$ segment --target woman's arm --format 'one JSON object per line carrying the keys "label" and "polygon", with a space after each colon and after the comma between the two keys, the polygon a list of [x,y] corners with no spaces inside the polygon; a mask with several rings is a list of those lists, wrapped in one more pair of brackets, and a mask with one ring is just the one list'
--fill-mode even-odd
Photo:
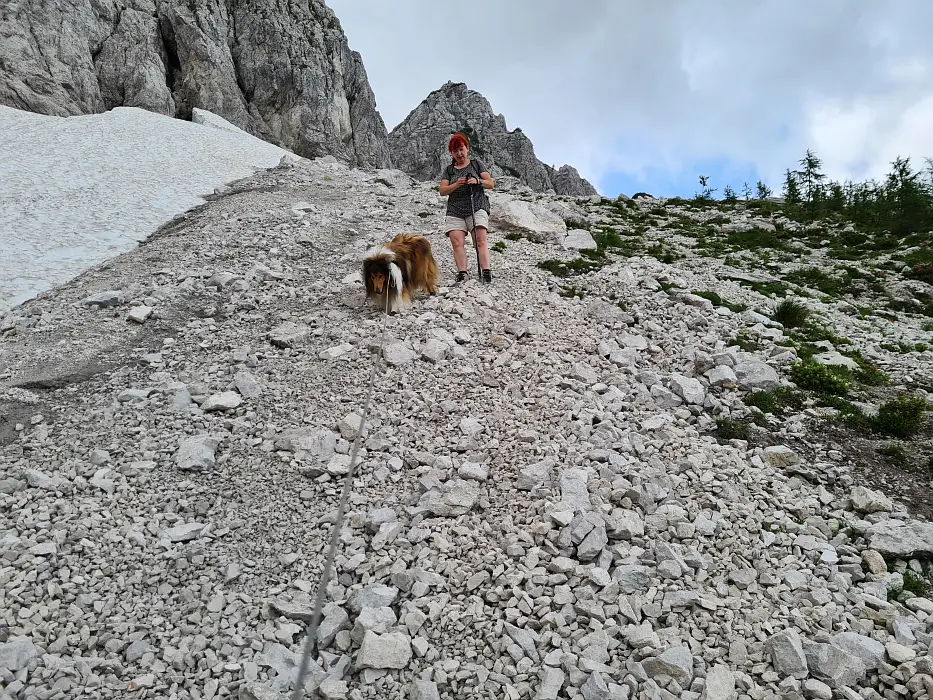
{"label": "woman's arm", "polygon": [[494,181],[491,176],[487,171],[483,171],[480,175],[480,179],[478,182],[476,178],[469,178],[465,184],[472,185],[480,184],[485,189],[492,189],[494,186]]}
{"label": "woman's arm", "polygon": [[440,181],[439,194],[442,196],[446,196],[448,195],[460,187],[462,183],[456,182],[450,184],[447,179],[443,179]]}

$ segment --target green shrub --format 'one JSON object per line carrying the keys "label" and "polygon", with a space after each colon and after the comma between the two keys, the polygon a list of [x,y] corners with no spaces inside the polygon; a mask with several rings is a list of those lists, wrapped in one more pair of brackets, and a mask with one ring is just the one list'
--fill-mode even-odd
{"label": "green shrub", "polygon": [[803,397],[797,392],[787,387],[782,387],[777,389],[768,391],[756,391],[744,397],[743,402],[749,406],[754,406],[766,413],[780,415],[785,408],[801,409],[803,404]]}
{"label": "green shrub", "polygon": [[717,428],[717,434],[720,439],[725,440],[739,439],[744,440],[748,440],[749,436],[749,427],[747,423],[726,418],[718,418],[716,422]]}
{"label": "green shrub", "polygon": [[805,325],[810,314],[810,310],[800,302],[794,299],[785,299],[776,306],[771,319],[780,323],[786,328],[797,328]]}
{"label": "green shrub", "polygon": [[728,341],[728,345],[735,345],[745,352],[754,352],[761,349],[758,342],[741,331],[739,331],[735,336]]}
{"label": "green shrub", "polygon": [[920,397],[907,397],[901,396],[880,406],[878,414],[873,421],[875,429],[881,433],[901,438],[909,438],[918,432],[922,424],[924,413],[926,409],[926,400]]}
{"label": "green shrub", "polygon": [[579,220],[570,218],[565,219],[565,224],[568,230],[577,229],[589,230],[590,226],[586,221]]}
{"label": "green shrub", "polygon": [[523,238],[523,234],[515,232],[511,232],[504,235],[505,239],[512,241],[519,240]]}
{"label": "green shrub", "polygon": [[847,394],[849,389],[848,382],[838,371],[829,366],[810,361],[796,363],[791,367],[790,374],[792,381],[801,388],[813,391],[819,394],[843,396]]}
{"label": "green shrub", "polygon": [[929,598],[933,597],[933,582],[909,569],[903,573],[903,590],[910,592],[917,596]]}
{"label": "green shrub", "polygon": [[506,244],[502,241],[498,241],[491,246],[490,250],[497,252],[504,252],[506,249]]}

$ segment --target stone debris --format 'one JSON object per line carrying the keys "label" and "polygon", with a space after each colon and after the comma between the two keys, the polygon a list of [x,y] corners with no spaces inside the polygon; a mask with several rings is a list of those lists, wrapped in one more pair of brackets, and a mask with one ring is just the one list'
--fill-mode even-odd
{"label": "stone debris", "polygon": [[[450,284],[449,256],[436,244],[443,285],[387,320],[362,300],[356,275],[361,253],[382,240],[388,202],[399,227],[429,233],[436,192],[387,172],[363,173],[324,157],[252,176],[251,189],[207,203],[178,230],[22,307],[43,309],[41,332],[2,331],[0,356],[13,384],[39,367],[60,367],[41,392],[8,395],[24,407],[0,447],[0,696],[31,697],[283,698],[291,693],[375,361],[375,383],[305,694],[330,700],[496,698],[515,700],[778,700],[782,698],[928,700],[933,696],[933,602],[909,583],[933,554],[933,524],[911,517],[896,499],[856,481],[822,434],[807,432],[810,408],[782,419],[758,413],[768,444],[712,438],[717,418],[751,416],[743,397],[787,382],[782,328],[758,312],[727,313],[688,291],[708,288],[709,266],[667,265],[649,257],[621,258],[582,278],[587,297],[564,296],[537,262],[565,254],[565,220],[600,222],[603,205],[550,196],[500,212],[542,243],[510,240],[492,285]],[[108,369],[71,383],[76,368],[99,356]],[[125,319],[142,304],[153,309],[142,331]],[[760,351],[739,350],[730,339],[754,332]]]}

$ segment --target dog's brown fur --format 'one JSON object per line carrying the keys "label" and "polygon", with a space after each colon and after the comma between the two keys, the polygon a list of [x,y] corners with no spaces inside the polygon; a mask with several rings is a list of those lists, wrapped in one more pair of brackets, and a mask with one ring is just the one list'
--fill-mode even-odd
{"label": "dog's brown fur", "polygon": [[[439,274],[429,241],[425,237],[411,234],[399,234],[390,241],[369,252],[363,261],[362,274],[367,297],[377,308],[387,309],[387,295],[389,295],[389,312],[399,312],[402,306],[410,305],[415,292],[423,290],[432,295],[436,293],[437,283]],[[393,262],[401,274],[401,290],[394,289],[392,270]]]}

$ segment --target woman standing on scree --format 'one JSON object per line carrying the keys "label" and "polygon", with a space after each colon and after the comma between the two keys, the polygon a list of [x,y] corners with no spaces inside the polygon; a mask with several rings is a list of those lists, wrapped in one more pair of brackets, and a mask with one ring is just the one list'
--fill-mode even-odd
{"label": "woman standing on scree", "polygon": [[[445,224],[445,230],[452,243],[454,260],[458,273],[455,284],[462,282],[466,277],[468,265],[465,243],[467,232],[474,228],[483,282],[491,283],[490,259],[487,244],[489,202],[484,190],[475,195],[474,186],[481,183],[483,190],[494,188],[494,182],[484,165],[476,159],[469,159],[469,144],[463,133],[456,133],[449,140],[448,149],[454,161],[446,167],[440,182],[440,195],[448,197]],[[475,223],[471,214],[471,206],[475,216]]]}

